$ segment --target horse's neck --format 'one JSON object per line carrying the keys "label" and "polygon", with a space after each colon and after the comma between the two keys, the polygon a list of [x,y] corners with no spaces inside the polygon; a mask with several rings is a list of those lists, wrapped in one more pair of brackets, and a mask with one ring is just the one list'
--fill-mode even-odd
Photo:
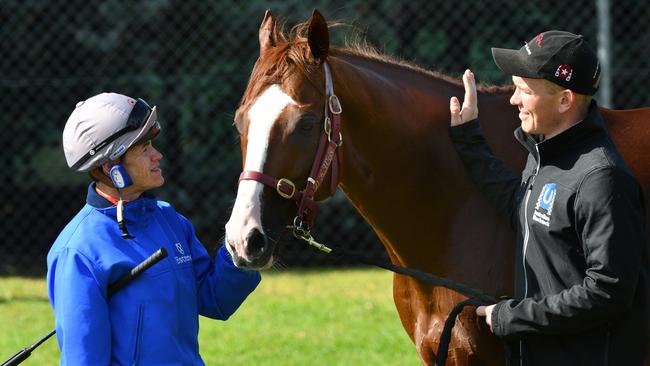
{"label": "horse's neck", "polygon": [[[334,76],[335,90],[341,100],[344,112],[343,123],[345,162],[341,188],[352,202],[378,233],[388,250],[398,262],[420,268],[436,268],[437,273],[445,273],[444,265],[454,265],[448,261],[450,242],[454,241],[454,215],[473,204],[467,198],[476,192],[467,178],[448,138],[449,112],[449,99],[452,95],[463,96],[462,86],[416,71],[384,64],[374,60],[365,60],[354,57],[339,56],[331,62]],[[418,247],[414,252],[407,247]]]}
{"label": "horse's neck", "polygon": [[[345,142],[346,155],[353,166],[358,164],[360,169],[352,169],[357,173],[372,179],[359,181],[365,186],[361,194],[371,187],[391,186],[395,188],[406,185],[423,188],[421,194],[432,191],[436,183],[434,176],[441,174],[460,174],[461,170],[455,159],[449,159],[452,152],[447,133],[449,122],[449,96],[463,94],[461,86],[419,72],[397,66],[387,65],[375,60],[352,57],[343,57],[341,62],[334,62],[332,68],[335,78],[335,91],[341,99],[344,111],[342,128],[348,137]],[[401,202],[408,207],[410,199]],[[344,180],[344,184],[355,183]]]}
{"label": "horse's neck", "polygon": [[[448,126],[448,118],[444,119],[435,118],[442,114],[448,115],[448,98],[453,95],[460,95],[464,92],[461,84],[448,77],[430,72],[426,72],[412,67],[395,64],[375,59],[343,54],[338,59],[343,61],[341,67],[345,69],[343,82],[344,86],[350,84],[348,78],[352,76],[357,84],[351,84],[357,87],[364,87],[368,89],[356,90],[356,98],[363,94],[371,96],[373,102],[383,102],[383,105],[373,105],[372,109],[384,109],[389,114],[385,119],[389,122],[388,127],[400,127],[405,124],[411,125],[420,124],[429,127],[433,124],[441,123]],[[407,106],[415,108],[409,111],[393,107],[397,105]],[[404,119],[405,111],[409,117],[420,117],[423,119]],[[397,124],[391,123],[391,119],[398,119]],[[428,103],[419,103],[424,101]]]}
{"label": "horse's neck", "polygon": [[[433,164],[442,163],[436,161],[438,140],[447,141],[446,132],[449,122],[448,97],[464,93],[460,85],[410,69],[356,56],[344,56],[333,67],[334,76],[340,79],[335,90],[345,105],[344,119],[348,122],[342,127],[349,128],[350,133],[358,133],[378,138],[358,140],[360,149],[365,141],[366,147],[377,153],[378,148],[386,152],[390,152],[393,160],[400,156],[409,161],[415,158],[423,162],[429,161]],[[376,168],[388,168],[379,160],[382,164]],[[405,142],[409,145],[403,150]]]}

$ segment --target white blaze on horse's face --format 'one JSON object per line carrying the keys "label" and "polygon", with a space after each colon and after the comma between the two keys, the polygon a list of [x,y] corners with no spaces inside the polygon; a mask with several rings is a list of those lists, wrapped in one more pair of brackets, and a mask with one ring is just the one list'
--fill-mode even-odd
{"label": "white blaze on horse's face", "polygon": [[[263,184],[252,180],[243,180],[239,184],[236,200],[229,220],[226,227],[227,248],[235,260],[235,264],[250,265],[260,253],[251,253],[248,246],[248,242],[255,232],[264,235],[261,218],[261,194],[264,188]],[[297,103],[278,86],[274,84],[267,88],[257,99],[248,111],[249,126],[244,171],[255,171],[262,172],[266,160],[271,129],[279,116],[287,106]],[[260,267],[267,267],[272,265],[272,256],[267,262],[260,265]],[[243,263],[237,259],[243,259]]]}

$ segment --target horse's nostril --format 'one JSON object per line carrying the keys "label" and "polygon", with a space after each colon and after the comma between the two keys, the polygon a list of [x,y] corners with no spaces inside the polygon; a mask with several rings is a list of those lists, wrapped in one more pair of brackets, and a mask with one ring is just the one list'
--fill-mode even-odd
{"label": "horse's nostril", "polygon": [[248,257],[255,258],[261,256],[264,252],[266,248],[267,240],[266,236],[254,228],[248,235],[247,246]]}

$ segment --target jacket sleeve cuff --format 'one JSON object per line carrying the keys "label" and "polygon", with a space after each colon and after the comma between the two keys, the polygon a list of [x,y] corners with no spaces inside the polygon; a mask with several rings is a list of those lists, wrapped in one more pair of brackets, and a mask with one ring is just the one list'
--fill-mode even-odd
{"label": "jacket sleeve cuff", "polygon": [[449,136],[453,138],[459,138],[464,136],[468,134],[473,134],[481,130],[480,129],[479,118],[472,120],[463,124],[455,126],[449,126]]}
{"label": "jacket sleeve cuff", "polygon": [[505,316],[504,311],[507,310],[509,302],[513,302],[515,300],[506,300],[500,302],[496,304],[492,311],[491,317],[492,325],[492,330],[495,335],[499,337],[503,337],[507,335],[506,332],[506,327],[504,321]]}

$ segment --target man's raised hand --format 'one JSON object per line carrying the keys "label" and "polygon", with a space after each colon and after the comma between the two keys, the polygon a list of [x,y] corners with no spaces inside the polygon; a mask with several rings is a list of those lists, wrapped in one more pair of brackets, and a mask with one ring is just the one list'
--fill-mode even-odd
{"label": "man's raised hand", "polygon": [[461,108],[458,98],[454,96],[450,100],[451,126],[457,126],[478,118],[477,95],[474,75],[468,68],[462,76],[465,92],[463,103]]}

